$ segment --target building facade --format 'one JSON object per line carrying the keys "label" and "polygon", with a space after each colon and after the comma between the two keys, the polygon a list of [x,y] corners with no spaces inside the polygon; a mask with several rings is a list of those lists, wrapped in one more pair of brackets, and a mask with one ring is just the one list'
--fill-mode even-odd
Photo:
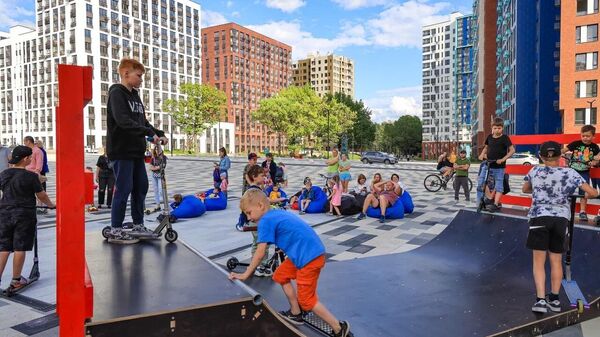
{"label": "building facade", "polygon": [[496,111],[496,39],[497,29],[496,25],[497,17],[497,0],[474,0],[473,5],[473,18],[471,21],[472,28],[473,58],[474,63],[473,70],[473,76],[471,84],[472,101],[471,102],[471,133],[473,153],[478,156],[484,146],[485,139],[487,135],[491,134],[491,127],[492,119]]}
{"label": "building facade", "polygon": [[291,47],[287,45],[234,23],[202,28],[203,60],[204,64],[202,82],[210,84],[225,92],[228,98],[227,115],[227,121],[235,124],[235,153],[259,152],[276,148],[277,144],[276,135],[270,133],[266,127],[253,120],[251,114],[256,110],[261,99],[269,97],[290,85],[292,64],[291,59]]}
{"label": "building facade", "polygon": [[93,67],[93,99],[84,110],[85,147],[98,148],[105,144],[106,128],[106,102],[110,85],[119,82],[118,65],[122,58],[135,58],[145,65],[146,71],[140,93],[149,122],[163,131],[173,140],[171,146],[183,149],[185,138],[168,114],[162,111],[161,103],[170,98],[181,98],[178,87],[183,83],[201,83],[201,68],[200,5],[188,0],[100,0],[96,1],[74,0],[36,0],[36,30],[16,26],[7,34],[0,35],[0,115],[0,141],[9,144],[21,143],[23,136],[30,135],[43,140],[51,150],[54,146],[55,115],[54,108],[57,103],[57,64],[89,65]]}
{"label": "building facade", "polygon": [[561,118],[558,99],[559,84],[560,2],[541,0],[509,0],[497,2],[497,12],[496,63],[496,116],[505,119],[505,133],[511,135],[544,134],[561,133]]}
{"label": "building facade", "polygon": [[435,158],[444,151],[454,151],[457,146],[470,148],[470,122],[471,80],[473,63],[471,38],[469,33],[471,16],[465,16],[459,13],[452,13],[448,20],[423,27],[422,31],[423,43],[423,80],[422,84],[423,92],[422,100],[423,104],[423,132],[422,153],[424,158]]}
{"label": "building facade", "polygon": [[309,54],[307,58],[296,61],[293,65],[293,84],[296,86],[302,86],[309,85],[321,97],[330,94],[342,93],[350,96],[354,98],[355,93],[354,76],[354,61],[344,56],[330,54],[326,55],[314,54],[316,55]]}
{"label": "building facade", "polygon": [[600,79],[600,72],[598,68],[598,53],[600,49],[600,43],[598,39],[598,26],[600,21],[598,0],[577,0],[575,1],[563,1],[561,5],[561,34],[560,39],[561,43],[560,60],[560,110],[562,111],[563,131],[568,134],[579,133],[582,126],[588,124],[598,127],[597,107],[600,103],[598,99],[598,79]]}

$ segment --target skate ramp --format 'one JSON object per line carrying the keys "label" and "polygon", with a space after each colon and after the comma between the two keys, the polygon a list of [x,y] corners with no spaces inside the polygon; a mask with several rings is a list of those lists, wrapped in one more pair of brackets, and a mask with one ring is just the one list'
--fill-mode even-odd
{"label": "skate ramp", "polygon": [[[531,271],[531,251],[525,248],[528,225],[526,219],[496,215],[479,214],[469,211],[460,211],[444,232],[424,246],[405,253],[328,263],[321,275],[319,286],[320,299],[341,319],[349,320],[355,336],[407,336],[416,337],[445,336],[449,337],[480,336],[532,336],[576,323],[581,320],[600,316],[597,310],[591,310],[578,317],[571,314],[537,316],[530,311],[535,294]],[[573,275],[589,300],[600,298],[600,273],[596,270],[600,262],[600,231],[576,229],[574,238]],[[247,283],[259,292],[276,308],[288,306],[279,286],[267,280],[252,279]],[[569,309],[567,297],[561,292],[562,309]],[[510,332],[518,328],[519,334]],[[554,319],[541,320],[550,317]]]}
{"label": "skate ramp", "polygon": [[98,234],[88,234],[86,242],[86,254],[89,268],[94,285],[94,315],[92,321],[86,324],[86,337],[120,336],[174,336],[223,336],[316,336],[309,331],[302,333],[284,321],[265,302],[259,303],[254,295],[236,283],[229,281],[224,273],[179,241],[174,244],[168,244],[160,240],[128,245],[109,244]]}

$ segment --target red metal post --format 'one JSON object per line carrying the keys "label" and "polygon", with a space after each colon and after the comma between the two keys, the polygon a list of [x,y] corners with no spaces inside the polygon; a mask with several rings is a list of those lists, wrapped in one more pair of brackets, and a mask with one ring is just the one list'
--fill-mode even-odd
{"label": "red metal post", "polygon": [[92,76],[92,68],[66,65],[58,65],[59,106],[56,110],[57,172],[57,308],[60,326],[59,331],[61,337],[84,336],[84,324],[86,313],[86,294],[85,233],[85,216],[84,212],[86,184],[84,173],[85,163],[84,159],[83,108],[92,98],[91,82]]}

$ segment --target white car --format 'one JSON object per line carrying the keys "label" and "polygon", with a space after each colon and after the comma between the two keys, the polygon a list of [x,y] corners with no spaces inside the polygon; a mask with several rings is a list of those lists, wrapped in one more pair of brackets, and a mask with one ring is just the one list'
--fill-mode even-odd
{"label": "white car", "polygon": [[538,165],[539,163],[539,159],[534,155],[527,153],[516,153],[507,160],[506,164],[511,165],[525,165],[527,166],[532,165]]}

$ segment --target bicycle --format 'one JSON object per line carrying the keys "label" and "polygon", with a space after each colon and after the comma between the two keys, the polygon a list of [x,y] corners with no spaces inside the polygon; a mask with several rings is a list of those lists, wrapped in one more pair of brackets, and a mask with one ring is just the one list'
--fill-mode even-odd
{"label": "bicycle", "polygon": [[323,190],[327,195],[328,197],[333,192],[331,187],[329,186],[329,182],[332,178],[332,176],[330,176],[323,174],[319,174],[320,177],[325,179],[324,187],[322,188]]}
{"label": "bicycle", "polygon": [[[455,176],[455,172],[453,172],[447,177],[443,177],[443,174],[438,172],[439,173],[435,173],[427,175],[424,180],[424,188],[430,192],[436,192],[443,188],[446,189],[449,183],[454,181]],[[471,179],[468,177],[468,186],[469,192],[472,191],[473,184]]]}

